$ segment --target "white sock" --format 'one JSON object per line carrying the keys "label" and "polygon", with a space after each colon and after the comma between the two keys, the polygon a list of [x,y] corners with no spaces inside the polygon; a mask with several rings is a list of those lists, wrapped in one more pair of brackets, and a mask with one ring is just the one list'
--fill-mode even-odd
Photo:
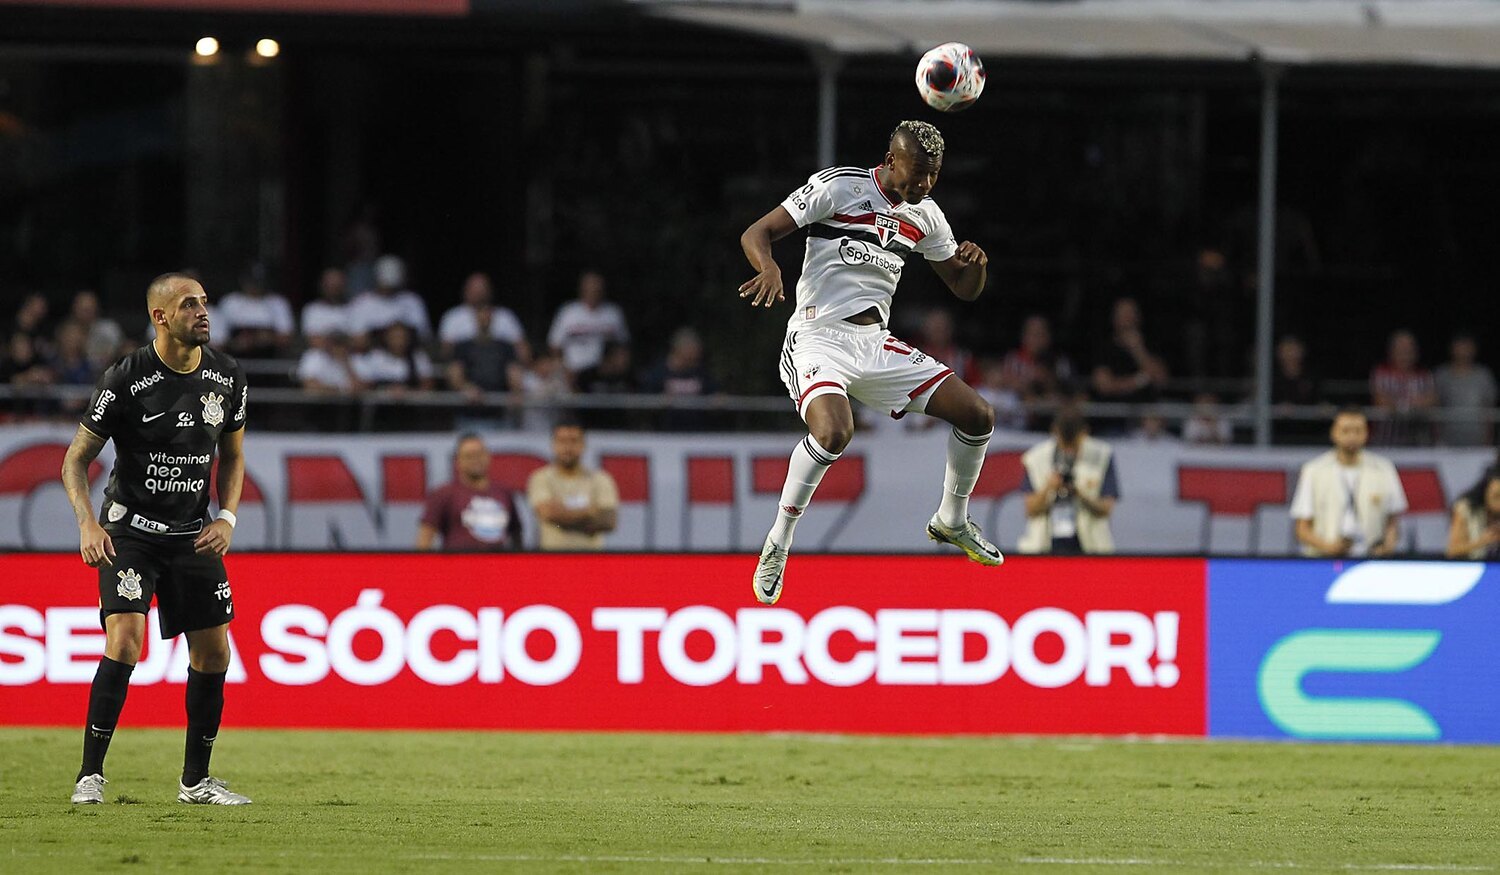
{"label": "white sock", "polygon": [[948,441],[944,489],[938,511],[939,523],[950,528],[957,528],[967,522],[969,498],[981,471],[992,432],[979,436],[969,435],[953,428]]}
{"label": "white sock", "polygon": [[780,499],[777,518],[770,534],[770,541],[784,549],[790,549],[795,526],[829,467],[839,458],[839,454],[831,453],[821,447],[810,434],[794,448],[790,458],[788,473]]}

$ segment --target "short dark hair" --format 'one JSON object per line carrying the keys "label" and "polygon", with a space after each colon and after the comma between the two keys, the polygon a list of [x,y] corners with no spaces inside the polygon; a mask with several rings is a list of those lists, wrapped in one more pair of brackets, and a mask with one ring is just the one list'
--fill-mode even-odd
{"label": "short dark hair", "polygon": [[559,415],[552,427],[552,433],[555,435],[558,430],[564,428],[576,428],[583,432],[584,427],[579,417],[570,411]]}
{"label": "short dark hair", "polygon": [[467,431],[458,435],[454,445],[456,451],[466,442],[473,440],[479,441],[485,443],[483,436],[477,432],[473,431]]}
{"label": "short dark hair", "polygon": [[1368,421],[1368,415],[1362,406],[1355,404],[1345,404],[1336,411],[1333,418],[1333,422],[1344,416],[1358,416]]}
{"label": "short dark hair", "polygon": [[1059,412],[1054,419],[1052,427],[1060,439],[1066,443],[1073,443],[1087,428],[1087,422],[1078,411],[1069,409]]}

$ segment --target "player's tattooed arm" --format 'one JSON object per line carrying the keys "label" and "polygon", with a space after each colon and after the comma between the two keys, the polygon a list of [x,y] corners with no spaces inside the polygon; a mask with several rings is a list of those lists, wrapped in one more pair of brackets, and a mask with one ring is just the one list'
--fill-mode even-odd
{"label": "player's tattooed arm", "polygon": [[757,271],[756,276],[741,285],[738,290],[742,299],[749,298],[751,306],[762,306],[769,307],[786,299],[780,270],[772,255],[771,244],[791,234],[797,227],[796,222],[785,208],[779,205],[746,229],[740,239],[742,249],[752,268]]}
{"label": "player's tattooed arm", "polygon": [[[218,460],[217,489],[220,508],[234,514],[237,510],[242,491],[245,466],[243,452],[244,427],[234,431],[222,433],[218,441]],[[233,528],[227,520],[217,519],[204,528],[195,540],[194,546],[197,553],[223,556],[230,547],[233,535]]]}
{"label": "player's tattooed arm", "polygon": [[62,480],[80,529],[80,553],[84,562],[91,567],[109,563],[115,552],[111,539],[98,522],[90,504],[89,467],[103,449],[107,440],[80,426],[65,456],[62,467]]}
{"label": "player's tattooed arm", "polygon": [[934,270],[955,295],[962,300],[972,301],[978,298],[983,291],[987,282],[987,254],[977,245],[969,240],[959,244],[954,255],[945,260],[929,262]]}

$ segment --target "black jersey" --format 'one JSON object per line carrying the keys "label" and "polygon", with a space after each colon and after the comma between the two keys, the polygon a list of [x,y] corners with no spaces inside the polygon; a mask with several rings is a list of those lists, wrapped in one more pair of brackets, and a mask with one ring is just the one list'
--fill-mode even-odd
{"label": "black jersey", "polygon": [[150,344],[121,359],[101,376],[80,425],[116,445],[116,461],[105,493],[107,501],[106,523],[120,523],[126,511],[169,526],[187,525],[203,520],[207,510],[214,451],[221,434],[244,428],[247,385],[242,367],[229,354],[202,346],[199,368],[183,375],[166,366]]}

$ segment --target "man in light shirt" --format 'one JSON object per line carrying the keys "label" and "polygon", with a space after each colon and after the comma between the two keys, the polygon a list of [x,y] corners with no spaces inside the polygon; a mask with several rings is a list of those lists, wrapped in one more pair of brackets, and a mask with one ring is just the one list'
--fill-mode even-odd
{"label": "man in light shirt", "polygon": [[565,304],[558,310],[548,334],[548,345],[562,356],[564,366],[571,375],[600,364],[606,343],[611,341],[625,343],[629,341],[629,332],[621,307],[605,299],[605,281],[603,275],[595,271],[585,271],[578,279],[578,298]]}
{"label": "man in light shirt", "polygon": [[376,289],[362,293],[355,298],[351,306],[351,321],[354,331],[371,343],[375,343],[375,336],[392,324],[400,323],[406,325],[423,341],[431,336],[431,322],[425,302],[414,292],[406,288],[406,266],[398,256],[387,255],[377,259],[374,270]]}
{"label": "man in light shirt", "polygon": [[514,311],[507,307],[493,305],[493,286],[488,274],[476,271],[466,279],[462,291],[462,303],[446,312],[441,319],[438,332],[445,356],[450,355],[458,344],[475,340],[479,334],[479,318],[482,311],[489,312],[488,334],[495,340],[510,344],[523,364],[530,362],[531,354],[524,330]]}
{"label": "man in light shirt", "polygon": [[539,548],[543,550],[560,551],[586,551],[603,549],[604,535],[616,528],[619,499],[616,484],[607,472],[587,468],[581,463],[585,444],[583,429],[576,422],[564,420],[554,425],[552,443],[554,462],[533,472],[527,483],[527,497],[540,526]]}
{"label": "man in light shirt", "polygon": [[289,355],[296,328],[291,307],[284,297],[268,289],[266,268],[261,263],[254,263],[243,273],[239,290],[226,295],[219,304],[216,313],[215,335],[227,339],[226,348],[240,358],[275,358]]}
{"label": "man in light shirt", "polygon": [[1340,557],[1389,556],[1396,551],[1399,534],[1399,517],[1409,506],[1395,466],[1387,459],[1365,451],[1369,433],[1368,420],[1360,408],[1345,408],[1336,415],[1330,432],[1334,448],[1303,465],[1290,509],[1298,541],[1305,556]]}
{"label": "man in light shirt", "polygon": [[351,329],[351,305],[347,298],[347,285],[345,272],[337,268],[327,268],[321,274],[319,280],[319,297],[305,306],[302,312],[302,331],[310,347],[319,348],[324,346],[327,338],[334,334],[347,334]]}

